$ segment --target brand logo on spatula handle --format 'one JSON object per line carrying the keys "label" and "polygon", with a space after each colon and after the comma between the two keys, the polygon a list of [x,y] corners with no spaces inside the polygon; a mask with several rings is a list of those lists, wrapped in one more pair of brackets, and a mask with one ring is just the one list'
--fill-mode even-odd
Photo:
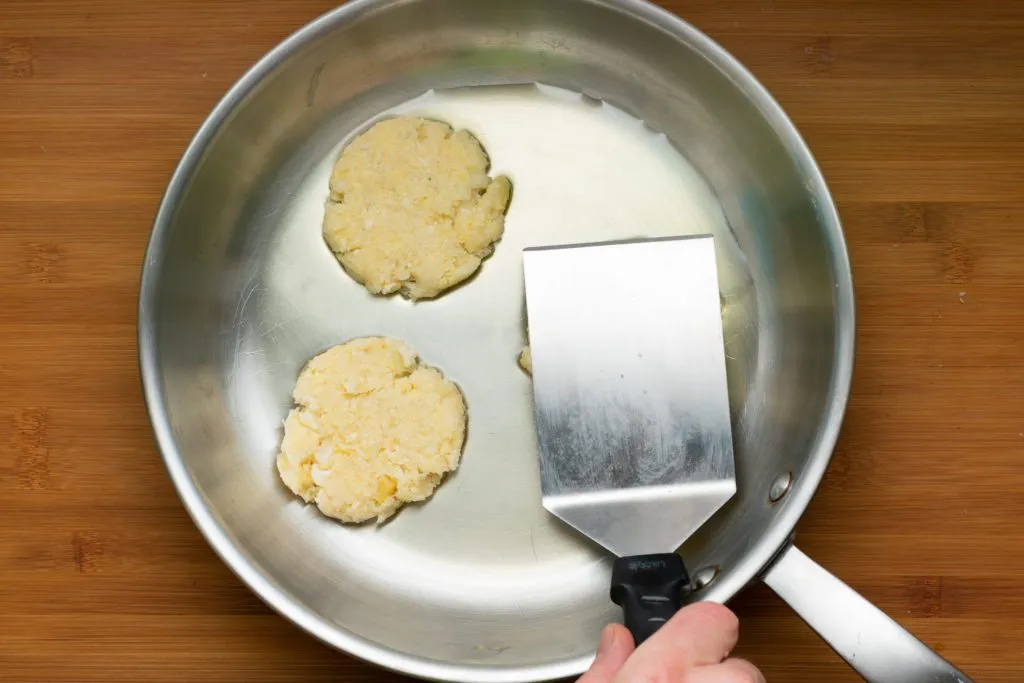
{"label": "brand logo on spatula handle", "polygon": [[654,554],[639,556],[630,556],[619,558],[612,569],[611,600],[623,608],[625,625],[630,630],[637,645],[649,638],[681,608],[685,598],[691,591],[691,582],[681,557],[675,554]]}

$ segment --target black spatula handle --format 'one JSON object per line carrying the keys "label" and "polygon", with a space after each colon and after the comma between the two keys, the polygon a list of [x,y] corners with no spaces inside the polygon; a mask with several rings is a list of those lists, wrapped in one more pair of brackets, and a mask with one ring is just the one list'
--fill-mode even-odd
{"label": "black spatula handle", "polygon": [[623,608],[625,624],[632,634],[637,646],[651,636],[682,607],[684,599],[691,591],[690,580],[682,559],[677,554],[652,554],[618,558],[614,565],[612,575],[611,600]]}

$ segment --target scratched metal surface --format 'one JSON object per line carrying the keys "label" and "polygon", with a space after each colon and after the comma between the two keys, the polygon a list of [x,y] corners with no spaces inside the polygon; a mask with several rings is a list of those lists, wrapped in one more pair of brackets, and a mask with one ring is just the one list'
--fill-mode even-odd
{"label": "scratched metal surface", "polygon": [[677,239],[635,240],[582,246],[527,249],[523,254],[543,504],[548,510],[618,556],[674,551],[736,492],[736,485],[719,288],[713,236],[691,236]]}

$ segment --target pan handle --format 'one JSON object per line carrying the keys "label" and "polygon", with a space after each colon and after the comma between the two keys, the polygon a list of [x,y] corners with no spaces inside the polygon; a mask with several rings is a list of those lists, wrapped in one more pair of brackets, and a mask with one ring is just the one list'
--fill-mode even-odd
{"label": "pan handle", "polygon": [[884,613],[793,545],[789,545],[777,558],[763,577],[764,582],[785,601],[855,670],[869,683],[971,683],[971,680]]}

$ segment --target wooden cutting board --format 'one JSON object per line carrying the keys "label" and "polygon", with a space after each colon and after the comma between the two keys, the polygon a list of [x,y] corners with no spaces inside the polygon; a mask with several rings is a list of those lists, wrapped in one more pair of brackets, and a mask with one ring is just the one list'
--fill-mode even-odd
{"label": "wooden cutting board", "polygon": [[[0,681],[400,681],[319,644],[271,612],[224,567],[193,527],[164,474],[141,401],[135,343],[137,285],[144,246],[160,195],[186,142],[227,87],[266,50],[332,4],[324,0],[167,0],[136,5],[116,0],[0,0]],[[726,46],[762,80],[796,122],[820,163],[840,208],[853,261],[858,307],[857,369],[845,429],[831,470],[799,529],[803,548],[980,681],[1024,681],[1024,128],[1024,3],[1001,0],[676,0],[664,3]],[[761,666],[771,682],[853,682],[857,678],[787,608],[762,588],[753,588],[734,602],[744,624],[740,652]]]}

